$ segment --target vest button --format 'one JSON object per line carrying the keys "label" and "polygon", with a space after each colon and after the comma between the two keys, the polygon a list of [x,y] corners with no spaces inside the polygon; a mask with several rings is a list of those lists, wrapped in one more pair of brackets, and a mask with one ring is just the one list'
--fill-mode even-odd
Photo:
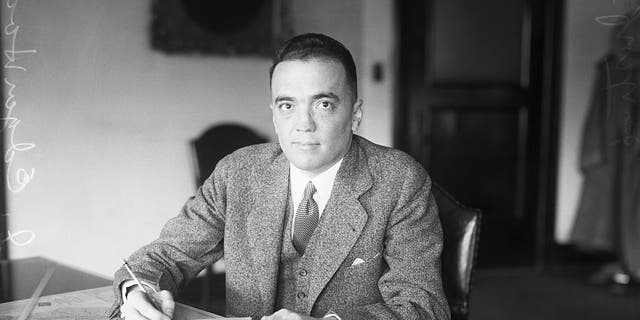
{"label": "vest button", "polygon": [[306,298],[306,294],[303,292],[298,292],[297,296],[299,299],[303,299]]}
{"label": "vest button", "polygon": [[305,276],[307,275],[307,270],[303,269],[302,269],[299,271],[299,275],[304,277]]}

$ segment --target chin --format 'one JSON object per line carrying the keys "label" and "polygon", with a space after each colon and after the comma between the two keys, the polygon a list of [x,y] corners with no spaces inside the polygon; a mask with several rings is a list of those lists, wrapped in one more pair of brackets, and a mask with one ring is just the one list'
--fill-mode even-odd
{"label": "chin", "polygon": [[322,166],[320,166],[312,160],[310,161],[296,161],[292,163],[298,168],[302,170],[312,172],[319,169],[318,168]]}
{"label": "chin", "polygon": [[306,156],[299,156],[290,158],[290,162],[294,164],[298,168],[302,170],[310,172],[314,172],[322,168],[323,164],[318,161],[319,160],[317,156],[310,156],[304,155]]}

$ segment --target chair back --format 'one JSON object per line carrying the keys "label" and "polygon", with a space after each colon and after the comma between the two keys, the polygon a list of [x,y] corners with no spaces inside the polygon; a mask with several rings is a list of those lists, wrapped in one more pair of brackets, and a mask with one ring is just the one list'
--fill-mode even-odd
{"label": "chair back", "polygon": [[221,124],[209,128],[196,139],[191,142],[192,147],[195,157],[195,166],[196,186],[200,186],[204,181],[213,171],[217,163],[225,156],[242,147],[254,144],[263,143],[267,142],[267,140],[245,126],[237,124]]}
{"label": "chair back", "polygon": [[443,287],[451,310],[452,320],[467,320],[469,312],[469,304],[472,276],[478,243],[481,214],[479,210],[466,207],[458,202],[440,186],[434,183],[432,188],[439,210],[439,215],[443,229],[444,246],[441,258]]}

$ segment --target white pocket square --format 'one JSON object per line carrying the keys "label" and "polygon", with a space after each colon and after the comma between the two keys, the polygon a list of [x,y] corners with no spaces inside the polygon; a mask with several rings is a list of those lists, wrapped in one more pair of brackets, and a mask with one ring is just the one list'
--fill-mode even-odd
{"label": "white pocket square", "polygon": [[[351,266],[356,266],[361,264],[367,262],[361,258],[355,258],[352,263]],[[376,254],[370,259],[368,260],[370,261],[376,258],[380,255],[380,252],[379,252]]]}
{"label": "white pocket square", "polygon": [[355,266],[361,264],[365,262],[364,260],[360,258],[356,258],[356,260],[355,258],[351,266]]}

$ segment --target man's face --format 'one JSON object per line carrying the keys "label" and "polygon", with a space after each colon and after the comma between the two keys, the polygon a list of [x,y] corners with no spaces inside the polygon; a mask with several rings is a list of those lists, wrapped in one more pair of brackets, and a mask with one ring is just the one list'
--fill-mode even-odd
{"label": "man's face", "polygon": [[296,60],[280,62],[275,68],[272,75],[271,86],[273,121],[280,145],[288,160],[300,169],[314,176],[329,168],[345,155],[350,145],[353,131],[357,130],[362,116],[361,101],[356,99],[349,90],[344,69],[339,63],[329,60],[312,59],[307,61]]}

